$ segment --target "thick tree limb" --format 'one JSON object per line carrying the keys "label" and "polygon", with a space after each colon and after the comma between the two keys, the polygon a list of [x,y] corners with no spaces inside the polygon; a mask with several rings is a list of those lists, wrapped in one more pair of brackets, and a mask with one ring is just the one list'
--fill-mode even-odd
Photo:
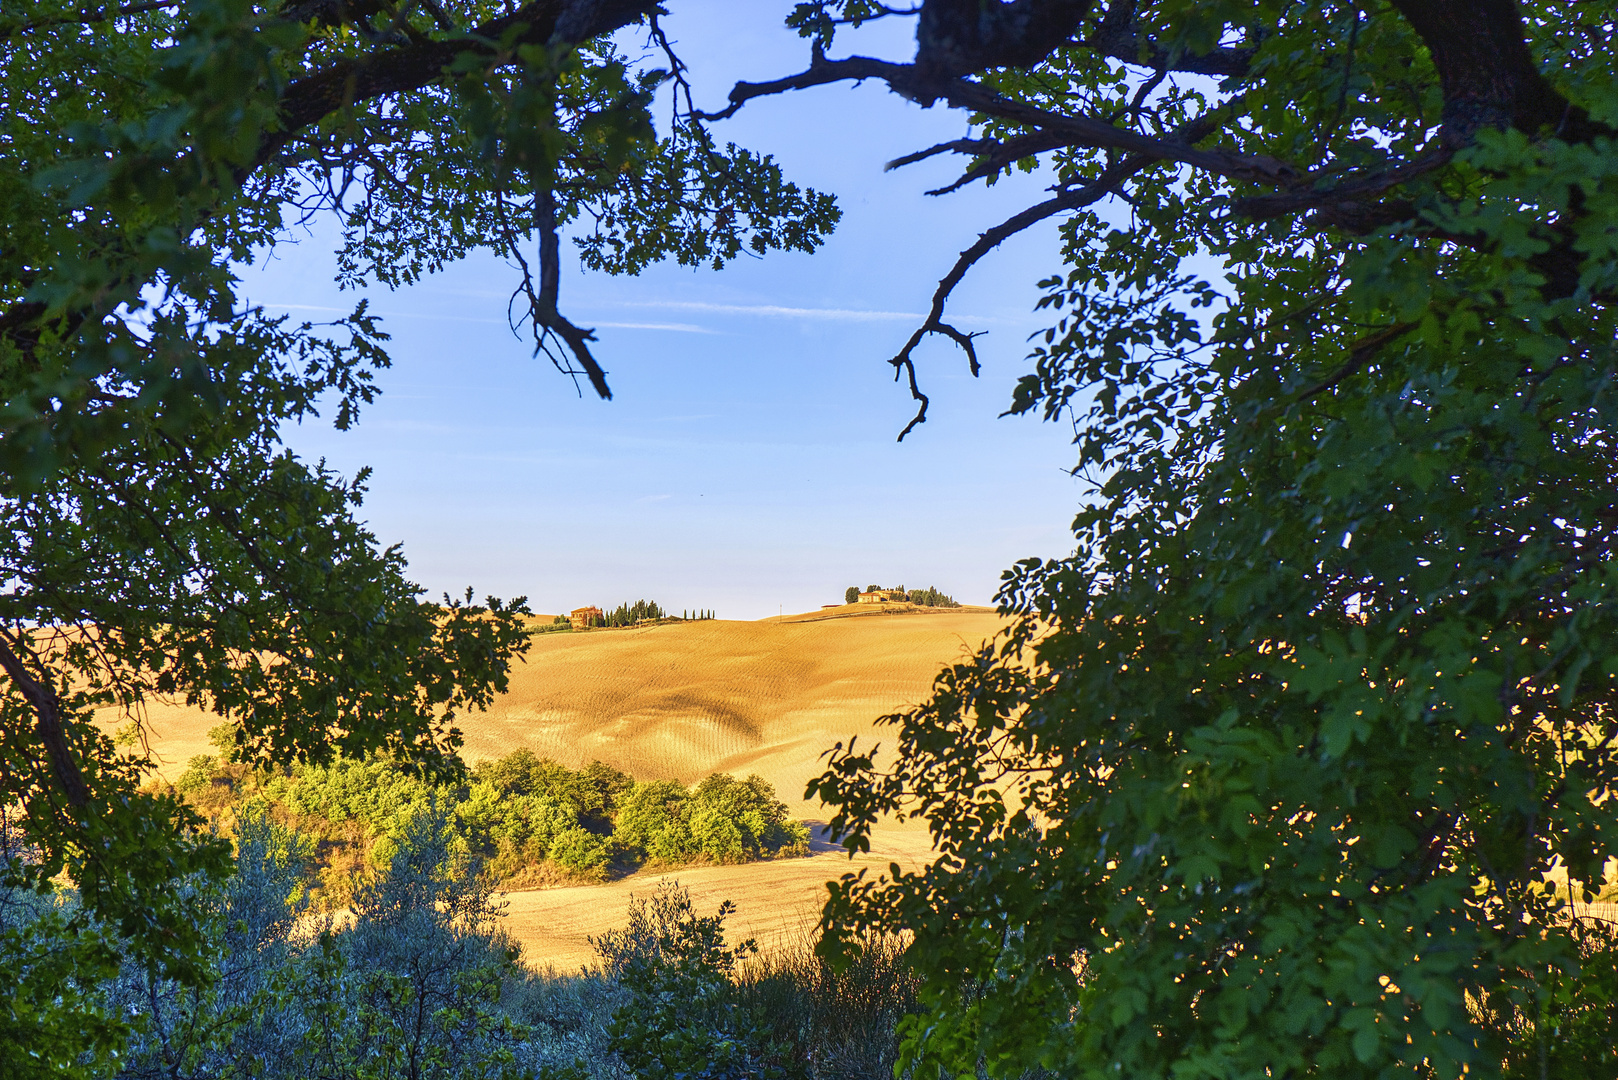
{"label": "thick tree limb", "polygon": [[[485,23],[464,35],[437,41],[416,41],[357,60],[342,63],[292,82],[280,99],[283,128],[264,138],[250,167],[237,176],[240,182],[272,158],[303,129],[330,114],[368,100],[421,88],[441,77],[446,67],[464,52],[492,53],[491,42],[520,27],[517,42],[572,46],[656,15],[661,9],[659,0],[534,0],[512,14]],[[549,354],[548,335],[560,337],[582,368],[578,373],[552,356],[552,362],[569,374],[584,373],[602,399],[612,398],[604,372],[587,347],[595,334],[574,325],[558,311],[559,257],[553,193],[541,191],[535,213],[540,243],[540,287],[536,293],[525,270],[525,282],[536,338],[536,350]]]}
{"label": "thick tree limb", "polygon": [[1415,323],[1398,323],[1382,329],[1355,342],[1349,349],[1349,356],[1343,365],[1326,377],[1303,391],[1295,399],[1295,403],[1302,403],[1330,390],[1355,373],[1384,347],[1415,328]]}
{"label": "thick tree limb", "polygon": [[1571,141],[1584,141],[1599,131],[1586,114],[1560,95],[1540,73],[1526,43],[1523,24],[1515,0],[1394,0],[1394,5],[1424,42],[1438,71],[1444,99],[1443,113],[1444,141],[1453,148],[1468,144],[1480,127],[1514,127],[1533,136],[1546,128]]}
{"label": "thick tree limb", "polygon": [[1323,210],[1344,215],[1345,220],[1352,215],[1369,211],[1373,204],[1368,200],[1448,164],[1454,156],[1454,150],[1446,146],[1439,146],[1410,160],[1336,182],[1326,187],[1303,188],[1301,184],[1292,190],[1271,195],[1257,196],[1235,200],[1231,209],[1236,216],[1256,220],[1264,220],[1305,210]]}
{"label": "thick tree limb", "polygon": [[1141,36],[1135,16],[1136,6],[1134,0],[1115,0],[1107,8],[1095,31],[1083,40],[1085,45],[1111,58],[1130,64],[1146,66],[1158,71],[1210,75],[1236,79],[1247,74],[1255,50],[1248,48],[1218,48],[1203,54],[1172,55],[1150,39]]}
{"label": "thick tree limb", "polygon": [[73,808],[81,809],[88,805],[90,797],[88,788],[78,764],[68,744],[62,722],[59,698],[51,688],[33,677],[21,659],[6,640],[6,635],[0,632],[0,666],[29,704],[36,716],[36,731],[50,761],[52,774],[61,793]]}
{"label": "thick tree limb", "polygon": [[486,22],[462,35],[441,40],[413,42],[337,63],[292,81],[280,98],[281,129],[266,135],[252,161],[236,174],[239,183],[270,160],[303,129],[338,111],[372,99],[423,88],[441,77],[445,68],[464,52],[493,54],[492,44],[513,28],[526,27],[518,36],[518,43],[576,43],[631,25],[659,11],[659,0],[532,0],[512,13]]}
{"label": "thick tree limb", "polygon": [[726,120],[755,98],[844,81],[881,80],[897,93],[919,101],[945,100],[951,105],[1041,130],[1051,137],[1062,137],[1059,145],[1120,150],[1156,161],[1172,161],[1236,179],[1267,183],[1291,182],[1300,174],[1291,166],[1269,157],[1200,149],[1184,141],[1156,138],[1093,117],[1052,112],[1006,98],[985,85],[964,79],[930,80],[913,65],[893,63],[865,57],[830,60],[817,56],[805,72],[764,83],[739,82],[730,92],[726,109],[695,114],[699,120]]}
{"label": "thick tree limb", "polygon": [[110,6],[82,8],[71,14],[55,16],[8,25],[0,24],[0,41],[15,35],[55,26],[70,25],[87,25],[106,22],[161,9],[179,7],[182,0],[146,0],[118,7]]}
{"label": "thick tree limb", "polygon": [[919,13],[915,67],[927,79],[957,78],[993,67],[1032,67],[1059,46],[1067,43],[1091,7],[1091,0],[990,0],[925,0]]}
{"label": "thick tree limb", "polygon": [[[603,370],[590,351],[587,343],[595,340],[594,331],[578,327],[563,316],[558,307],[560,276],[560,248],[554,192],[548,187],[536,193],[535,212],[536,230],[539,234],[539,289],[535,291],[530,270],[518,254],[523,274],[522,288],[529,302],[529,316],[533,326],[536,354],[544,352],[558,369],[569,375],[585,374],[598,395],[605,400],[610,400],[612,395]],[[562,363],[549,348],[548,339],[553,334],[559,337],[582,366],[582,372]]]}

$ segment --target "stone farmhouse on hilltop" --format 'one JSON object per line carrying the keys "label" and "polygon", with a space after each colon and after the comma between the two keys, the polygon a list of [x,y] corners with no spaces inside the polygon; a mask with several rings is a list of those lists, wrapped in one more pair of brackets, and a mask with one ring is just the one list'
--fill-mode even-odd
{"label": "stone farmhouse on hilltop", "polygon": [[858,602],[862,604],[871,603],[903,602],[909,599],[905,591],[898,589],[877,589],[861,592],[858,597]]}
{"label": "stone farmhouse on hilltop", "polygon": [[575,630],[581,630],[600,625],[604,619],[603,613],[599,607],[589,606],[571,610],[570,616],[571,627]]}

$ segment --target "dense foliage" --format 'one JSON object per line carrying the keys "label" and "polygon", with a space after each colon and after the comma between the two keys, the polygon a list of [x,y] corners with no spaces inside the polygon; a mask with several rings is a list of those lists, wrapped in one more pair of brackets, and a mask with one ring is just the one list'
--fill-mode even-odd
{"label": "dense foliage", "polygon": [[231,265],[263,256],[314,214],[339,222],[341,285],[405,284],[483,246],[523,267],[521,327],[542,353],[607,394],[606,376],[587,350],[591,336],[557,311],[558,229],[571,228],[587,267],[630,274],[659,259],[718,266],[744,252],[815,248],[838,217],[829,197],[788,184],[771,161],[683,121],[659,137],[648,110],[661,74],[634,70],[603,33],[653,14],[656,4],[465,3],[406,6],[192,0],[88,8],[61,0],[36,0],[0,11],[0,807],[41,857],[0,866],[3,882],[36,885],[66,869],[81,888],[80,920],[99,913],[176,972],[198,977],[204,943],[176,882],[197,871],[225,872],[225,853],[172,798],[139,790],[143,761],[125,756],[92,720],[112,711],[139,725],[146,701],[165,696],[210,708],[234,723],[237,750],[264,763],[320,762],[381,748],[443,773],[460,739],[454,722],[504,687],[508,663],[526,644],[523,601],[423,603],[397,548],[380,543],[356,518],[365,476],[344,477],[289,453],[281,427],[323,412],[344,429],[374,397],[373,373],[389,363],[385,333],[363,305],[326,327],[271,316],[240,298]]}
{"label": "dense foliage", "polygon": [[[882,768],[861,748],[843,746],[814,788],[840,808],[834,824],[858,847],[882,814],[902,809],[930,821],[941,855],[926,871],[841,885],[827,925],[911,930],[932,1013],[909,1028],[909,1059],[1003,1075],[1037,1065],[1073,1077],[1450,1077],[1604,1068],[1565,1028],[1539,1029],[1552,1071],[1512,1056],[1496,1016],[1548,1017],[1590,967],[1584,927],[1546,876],[1565,870],[1581,900],[1600,891],[1618,833],[1618,352],[1618,141],[1611,12],[1591,5],[1529,2],[1163,2],[1018,6],[1044,14],[1015,22],[1010,5],[923,4],[917,61],[873,76],[974,110],[971,179],[1042,161],[1056,194],[1016,221],[1062,212],[1062,256],[1043,286],[1050,319],[1011,407],[1075,426],[1078,473],[1092,481],[1070,558],[1019,563],[999,598],[1017,624],[1000,642],[942,674],[929,704],[896,718],[897,754]],[[854,2],[801,5],[804,31],[828,42],[840,18],[887,17],[885,8]],[[820,65],[828,79],[882,66],[852,59]],[[925,80],[924,65],[982,78]]]}
{"label": "dense foliage", "polygon": [[266,814],[313,844],[304,887],[307,901],[316,911],[346,908],[391,861],[400,843],[423,814],[441,814],[445,838],[459,857],[505,887],[596,881],[645,866],[670,867],[695,863],[732,863],[805,854],[809,835],[804,825],[791,819],[769,783],[755,776],[742,780],[718,773],[690,787],[675,781],[641,781],[597,761],[577,771],[520,749],[500,759],[481,761],[465,779],[438,779],[381,755],[264,771],[209,755],[194,758],[174,786],[190,805],[221,824]]}
{"label": "dense foliage", "polygon": [[[154,977],[203,991],[207,922],[194,916],[226,851],[89,721],[96,708],[137,716],[153,694],[216,708],[234,724],[236,752],[274,766],[362,757],[377,746],[451,774],[455,718],[501,687],[524,638],[520,606],[421,603],[395,552],[355,523],[360,484],[294,459],[278,427],[328,406],[340,427],[370,400],[386,338],[364,308],[323,329],[246,310],[234,293],[230,261],[286,236],[288,213],[336,212],[345,284],[406,282],[489,245],[519,267],[519,323],[537,352],[608,394],[605,373],[559,305],[561,228],[574,228],[587,267],[633,273],[657,258],[718,265],[745,250],[814,249],[838,215],[827,197],[790,185],[766,157],[719,145],[708,127],[765,94],[878,79],[920,104],[961,109],[969,136],[900,159],[965,154],[957,185],[1043,168],[1050,196],[983,233],[944,275],[930,311],[892,363],[926,416],[914,350],[929,334],[954,342],[975,372],[978,343],[944,317],[951,290],[1000,241],[1039,221],[1060,218],[1062,248],[1042,286],[1051,322],[1012,410],[1073,423],[1080,473],[1093,481],[1069,559],[1024,562],[1000,599],[1019,618],[997,647],[946,672],[932,702],[902,719],[891,769],[842,747],[817,788],[855,847],[880,815],[920,813],[933,825],[942,855],[926,872],[845,883],[828,912],[831,947],[853,928],[913,933],[929,1013],[907,1024],[911,1062],[1075,1077],[1480,1076],[1522,1066],[1508,1035],[1529,1025],[1546,1071],[1570,988],[1601,977],[1598,954],[1545,875],[1564,870],[1581,894],[1600,889],[1618,815],[1613,300],[1618,294],[1618,99],[1605,6],[1551,0],[926,0],[912,10],[866,0],[806,0],[788,20],[810,45],[803,72],[740,86],[720,112],[700,113],[648,0],[393,5],[180,0],[87,9],[58,0],[0,15],[0,804],[32,858],[8,857],[1,884],[40,887],[65,868],[81,889],[81,905],[40,915],[72,945],[44,950],[26,934],[4,938],[4,977],[18,1005],[7,1022],[49,1056],[96,1050],[119,1021],[87,1004],[65,956],[91,974],[114,962],[90,930],[108,919]],[[916,52],[908,62],[833,56],[872,19],[915,19]],[[332,1029],[331,1071],[364,1032],[385,1030],[390,985],[366,991],[377,1026]],[[645,23],[665,68],[636,67],[605,35]],[[663,136],[648,104],[671,75],[676,108]]]}
{"label": "dense foliage", "polygon": [[[518,963],[519,952],[501,926],[501,903],[467,858],[448,816],[429,807],[411,818],[380,873],[357,894],[351,919],[315,918],[300,887],[316,842],[260,812],[238,819],[235,873],[223,884],[200,878],[185,883],[211,946],[209,980],[197,987],[154,974],[108,925],[90,923],[108,962],[81,970],[70,984],[82,1020],[107,1036],[88,1050],[30,1058],[26,1042],[6,1040],[0,1077],[77,1077],[125,1080],[198,1075],[230,1080],[383,1080],[531,1078],[594,1080],[677,1075],[835,1077],[886,1074],[896,1057],[895,1023],[915,1005],[914,987],[895,941],[869,941],[856,963],[838,972],[813,956],[809,942],[762,957],[750,942],[727,946],[722,923],[730,908],[699,916],[678,883],[661,882],[650,898],[632,898],[627,925],[597,941],[601,965],[578,975],[541,974]],[[0,934],[7,941],[61,949],[61,914],[77,905],[71,893],[48,897],[0,889]],[[13,1019],[26,1018],[26,1002],[7,1000]]]}
{"label": "dense foliage", "polygon": [[[0,1077],[67,1076],[116,1080],[205,1075],[226,1080],[378,1080],[382,1078],[597,1080],[691,1076],[833,1080],[894,1075],[902,1031],[922,1016],[912,958],[898,938],[869,937],[837,966],[816,955],[808,938],[769,953],[725,939],[726,903],[713,915],[698,914],[686,890],[665,879],[647,896],[631,897],[625,925],[594,941],[600,963],[577,976],[525,968],[501,923],[502,905],[461,851],[448,816],[428,808],[404,830],[383,871],[357,896],[351,921],[313,917],[300,887],[315,841],[260,813],[239,820],[235,874],[223,885],[200,879],[187,884],[211,946],[210,981],[202,988],[156,976],[108,926],[91,922],[108,962],[79,972],[70,984],[81,1019],[106,1037],[89,1051],[35,1060],[15,1053],[0,1059]],[[1611,1028],[1618,955],[1611,934],[1591,933],[1582,943],[1583,969],[1531,1012],[1509,1002],[1490,1002],[1490,1022],[1505,1034],[1509,1077],[1602,1080],[1611,1076]],[[0,890],[0,936],[34,945],[41,961],[62,948],[61,915],[77,903],[70,893],[48,896]],[[959,999],[970,1001],[981,989],[968,980],[955,987]],[[13,1019],[26,1004],[8,999]]]}

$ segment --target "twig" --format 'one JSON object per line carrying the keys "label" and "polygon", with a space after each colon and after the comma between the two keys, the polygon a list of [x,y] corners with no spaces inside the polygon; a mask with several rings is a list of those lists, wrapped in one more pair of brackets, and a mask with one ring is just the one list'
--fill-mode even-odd
{"label": "twig", "polygon": [[180,0],[145,0],[116,8],[108,7],[86,7],[71,15],[50,17],[21,23],[8,27],[0,26],[0,41],[13,35],[53,26],[106,22],[151,11],[180,6]]}
{"label": "twig", "polygon": [[1006,239],[1055,214],[1092,204],[1107,196],[1120,182],[1154,162],[1145,156],[1131,156],[1109,167],[1095,180],[1085,186],[1061,193],[1050,199],[1024,210],[980,235],[977,241],[962,253],[936,289],[927,318],[915,331],[897,355],[889,363],[895,367],[895,381],[903,373],[907,375],[912,396],[919,404],[919,410],[898,436],[900,442],[916,426],[925,421],[929,400],[918,388],[912,352],[928,334],[937,333],[950,338],[966,352],[972,376],[978,375],[980,367],[972,339],[978,335],[966,333],[943,321],[943,310],[951,293],[974,264]]}
{"label": "twig", "polygon": [[1096,117],[1056,113],[1004,97],[986,85],[965,79],[928,79],[912,64],[897,64],[865,57],[829,60],[816,55],[807,71],[765,83],[738,82],[730,92],[726,109],[694,114],[702,120],[721,120],[735,115],[748,101],[761,97],[843,81],[882,80],[897,93],[926,105],[941,99],[954,106],[1031,127],[1064,140],[1058,145],[1116,149],[1158,161],[1172,161],[1234,179],[1289,185],[1302,176],[1296,168],[1271,157],[1199,149],[1187,141],[1157,138],[1116,126]]}

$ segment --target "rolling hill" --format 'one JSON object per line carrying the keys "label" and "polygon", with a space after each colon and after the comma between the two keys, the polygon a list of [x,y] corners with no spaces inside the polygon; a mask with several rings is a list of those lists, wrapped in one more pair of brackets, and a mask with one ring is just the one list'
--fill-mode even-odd
{"label": "rolling hill", "polygon": [[[923,701],[939,669],[994,634],[1002,623],[989,609],[917,609],[855,605],[755,622],[717,620],[536,636],[525,661],[513,668],[510,689],[485,712],[460,717],[467,761],[496,757],[524,747],[573,767],[599,759],[640,777],[694,781],[715,771],[765,776],[796,815],[814,822],[824,812],[802,798],[807,780],[821,770],[820,754],[839,740],[892,741],[874,722],[877,717]],[[846,854],[818,843],[811,857],[735,867],[703,867],[675,873],[708,908],[727,897],[739,903],[736,928],[759,936],[762,944],[798,933],[815,919],[824,882],[850,868]],[[569,969],[589,959],[585,937],[623,921],[628,892],[647,893],[655,886],[656,875],[642,874],[608,885],[511,894],[509,924],[533,962]],[[219,719],[191,708],[154,706],[147,717],[151,747],[170,779],[196,754],[211,752],[206,733]],[[930,851],[929,837],[911,825],[886,828],[858,864],[884,870],[890,862],[914,863]]]}

